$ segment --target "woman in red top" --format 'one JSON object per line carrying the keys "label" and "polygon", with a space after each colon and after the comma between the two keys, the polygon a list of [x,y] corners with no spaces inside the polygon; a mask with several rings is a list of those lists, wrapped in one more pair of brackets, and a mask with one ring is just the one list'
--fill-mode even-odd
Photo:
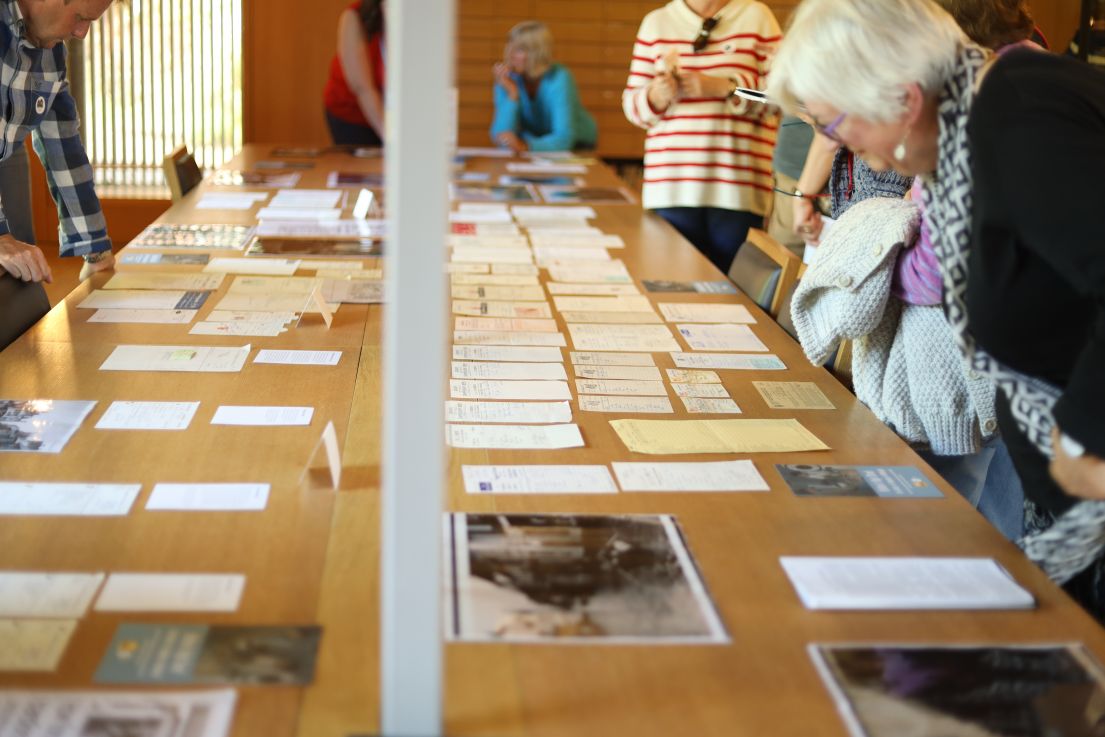
{"label": "woman in red top", "polygon": [[329,76],[324,93],[327,120],[334,143],[367,146],[381,146],[385,127],[385,115],[383,95],[385,81],[384,50],[384,0],[358,0],[342,12],[339,22],[337,51],[331,62]]}

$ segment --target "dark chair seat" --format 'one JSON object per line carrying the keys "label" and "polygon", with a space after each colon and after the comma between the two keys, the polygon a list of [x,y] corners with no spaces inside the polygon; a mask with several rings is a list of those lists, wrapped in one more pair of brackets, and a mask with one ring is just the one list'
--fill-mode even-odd
{"label": "dark chair seat", "polygon": [[49,312],[50,306],[46,291],[40,283],[22,281],[0,270],[0,351],[12,343]]}

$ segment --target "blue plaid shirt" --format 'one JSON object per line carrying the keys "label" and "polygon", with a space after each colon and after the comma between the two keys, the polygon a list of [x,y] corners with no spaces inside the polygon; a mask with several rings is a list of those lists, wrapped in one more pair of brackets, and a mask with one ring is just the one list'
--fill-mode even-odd
{"label": "blue plaid shirt", "polygon": [[[8,158],[16,147],[30,134],[35,151],[44,166],[51,194],[58,208],[60,252],[62,256],[79,256],[110,250],[111,245],[100,203],[94,189],[92,169],[78,133],[79,121],[76,104],[68,88],[66,77],[67,52],[64,44],[58,44],[52,49],[42,49],[31,45],[25,37],[23,19],[15,0],[0,0],[0,152],[0,160]],[[6,218],[0,208],[0,235],[10,233]]]}

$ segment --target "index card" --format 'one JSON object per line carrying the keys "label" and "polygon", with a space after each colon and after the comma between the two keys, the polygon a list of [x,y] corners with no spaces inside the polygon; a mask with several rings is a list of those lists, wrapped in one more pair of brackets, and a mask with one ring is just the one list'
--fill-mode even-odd
{"label": "index card", "polygon": [[826,445],[794,419],[766,420],[744,419],[706,420],[649,420],[623,419],[609,422],[629,451],[650,454],[789,452],[830,449]]}
{"label": "index card", "polygon": [[698,351],[768,351],[767,346],[754,334],[748,325],[726,324],[680,324],[676,326],[680,334],[691,348]]}
{"label": "index card", "polygon": [[525,380],[566,380],[567,376],[562,363],[500,362],[476,362],[452,361],[452,378],[457,379]]}
{"label": "index card", "polygon": [[183,430],[187,428],[199,406],[200,402],[158,402],[114,401],[108,408],[95,425],[96,429],[107,430]]}
{"label": "index card", "polygon": [[581,261],[589,262],[610,260],[611,256],[605,248],[568,248],[545,246],[538,246],[533,248],[534,259],[540,265],[568,262]]}
{"label": "index card", "polygon": [[536,285],[540,284],[538,277],[532,274],[472,274],[456,273],[451,276],[450,283],[457,285],[517,286]]}
{"label": "index card", "polygon": [[785,370],[786,366],[776,355],[720,354],[700,354],[675,351],[670,354],[676,366],[680,368],[705,369],[762,370]]}
{"label": "index card", "polygon": [[464,399],[542,400],[567,400],[571,397],[567,381],[524,381],[462,380],[452,379],[450,383],[450,397]]}
{"label": "index card", "polygon": [[662,377],[658,368],[651,366],[592,366],[583,365],[574,367],[574,372],[577,377],[588,379],[654,381],[662,382]]}
{"label": "index card", "polygon": [[466,492],[476,494],[491,494],[514,493],[518,494],[563,493],[617,493],[617,487],[607,467],[602,465],[534,465],[486,466],[464,465],[462,471]]}
{"label": "index card", "polygon": [[84,616],[93,597],[104,579],[104,573],[51,573],[10,571],[0,573],[0,617],[16,617],[78,619]]}
{"label": "index card", "polygon": [[263,201],[268,198],[268,193],[254,192],[207,192],[200,197],[194,207],[199,210],[209,209],[224,210],[250,210],[255,203]]}
{"label": "index card", "polygon": [[310,220],[304,221],[269,221],[261,223],[256,227],[256,235],[268,237],[319,239],[367,238],[383,236],[385,228],[382,222],[351,219],[338,219],[327,221]]}
{"label": "index card", "polygon": [[541,425],[482,425],[448,424],[446,428],[446,441],[451,447],[497,449],[557,449],[583,447],[584,443],[577,424]]}
{"label": "index card", "polygon": [[551,309],[547,302],[498,302],[474,300],[452,300],[452,313],[461,315],[515,318],[552,318]]}
{"label": "index card", "polygon": [[0,671],[13,672],[52,672],[56,670],[77,625],[77,619],[0,619]]}
{"label": "index card", "polygon": [[571,351],[570,356],[571,362],[575,365],[620,366],[655,366],[655,361],[651,354],[647,353],[613,352],[587,352]]}
{"label": "index card", "polygon": [[99,370],[190,372],[240,372],[252,347],[248,345],[236,348],[193,346],[164,346],[118,345],[101,366]]}
{"label": "index card", "polygon": [[491,264],[491,273],[494,275],[528,275],[535,276],[539,274],[539,268],[532,264],[507,264],[500,263],[496,264]]}
{"label": "index card", "polygon": [[538,173],[577,174],[586,174],[586,166],[579,164],[528,163],[518,162],[507,162],[506,167],[508,172],[519,174],[527,173],[530,174]]}
{"label": "index card", "polygon": [[115,273],[101,288],[108,290],[154,290],[177,291],[210,291],[219,289],[225,277],[220,274],[182,273],[178,272],[168,273],[127,271]]}
{"label": "index card", "polygon": [[661,463],[639,462],[613,462],[612,466],[623,492],[664,492],[675,491],[698,492],[724,492],[769,491],[769,487],[751,460],[717,462],[673,462]]}
{"label": "index card", "polygon": [[146,510],[183,511],[259,511],[265,509],[270,491],[270,483],[157,483],[154,488],[146,505]]}
{"label": "index card", "polygon": [[[286,320],[254,320],[250,321],[238,320],[231,321],[202,321],[195,324],[189,329],[189,334],[198,335],[216,335],[262,337],[275,337],[287,331]],[[267,313],[259,312],[253,314],[262,315]]]}
{"label": "index card", "polygon": [[340,219],[342,213],[341,209],[324,209],[306,208],[274,207],[270,206],[260,209],[256,214],[256,218],[263,221],[272,220],[310,221],[335,221]]}
{"label": "index card", "polygon": [[462,285],[451,287],[452,299],[494,301],[531,301],[546,302],[544,290],[539,286],[481,286]]}
{"label": "index card", "polygon": [[453,342],[459,345],[488,345],[566,347],[565,337],[560,332],[554,333],[510,331],[466,331],[456,330],[453,334]]}
{"label": "index card", "polygon": [[475,224],[498,223],[512,223],[512,218],[508,212],[457,212],[449,212],[448,219],[449,223]]}
{"label": "index card", "polygon": [[450,257],[451,262],[506,263],[533,263],[533,253],[528,249],[486,248],[470,248],[458,249],[454,248]]}
{"label": "index card", "polygon": [[730,396],[728,392],[722,384],[708,383],[676,383],[672,382],[672,387],[677,396],[692,398],[727,398]]}
{"label": "index card", "polygon": [[625,243],[621,236],[613,234],[598,234],[566,232],[562,233],[538,230],[530,233],[530,239],[534,246],[588,247],[613,248],[625,248]]}
{"label": "index card", "polygon": [[632,280],[623,262],[619,260],[596,262],[573,262],[569,264],[555,264],[547,267],[550,279],[557,282],[578,283],[623,284],[631,284]]}
{"label": "index card", "polygon": [[554,295],[552,299],[557,309],[564,311],[624,312],[654,312],[651,303],[646,296],[609,296],[589,297]]}
{"label": "index card", "polygon": [[97,612],[232,612],[237,610],[245,583],[245,576],[240,574],[133,573],[113,573],[108,578],[94,608]]}
{"label": "index card", "polygon": [[202,271],[210,273],[232,274],[279,275],[293,275],[302,262],[298,259],[254,258],[245,257],[239,258],[212,258]]}
{"label": "index card", "polygon": [[553,295],[607,296],[641,296],[638,288],[633,284],[576,283],[553,281],[546,284],[549,293]]}
{"label": "index card", "polygon": [[199,310],[151,309],[99,309],[89,317],[88,322],[93,323],[176,324],[189,324],[196,316]]}
{"label": "index card", "polygon": [[344,193],[340,190],[330,189],[281,189],[275,195],[269,204],[271,208],[293,208],[324,209],[338,207]]}
{"label": "index card", "polygon": [[754,381],[753,384],[764,400],[768,407],[775,409],[796,409],[829,410],[836,408],[814,382],[768,382]]}
{"label": "index card", "polygon": [[454,329],[458,331],[488,331],[541,332],[554,333],[559,331],[555,319],[541,318],[532,319],[524,318],[476,317],[459,316],[455,318]]}
{"label": "index card", "polygon": [[715,371],[705,370],[665,369],[669,380],[673,383],[702,384],[721,383],[720,377]]}
{"label": "index card", "polygon": [[457,211],[468,213],[485,212],[509,212],[506,202],[462,202],[458,204]]}
{"label": "index card", "polygon": [[780,561],[804,605],[811,609],[887,610],[900,609],[1021,609],[1034,607],[1035,601],[1030,593],[1018,585],[1006,570],[990,558],[862,557],[784,557]]}
{"label": "index card", "polygon": [[608,380],[576,379],[577,394],[633,395],[640,396],[668,396],[663,381],[627,380]]}
{"label": "index card", "polygon": [[655,352],[678,350],[676,342],[667,325],[633,325],[572,323],[568,325],[574,348],[578,351],[596,350],[603,351]]}
{"label": "index card", "polygon": [[289,350],[262,349],[254,359],[254,363],[265,364],[332,366],[337,365],[342,355],[341,351]]}
{"label": "index card", "polygon": [[573,419],[568,401],[533,402],[489,401],[491,402],[448,400],[446,404],[446,422],[473,423],[485,422],[494,423],[527,424],[527,423],[540,424],[569,423]]}
{"label": "index card", "polygon": [[40,482],[0,482],[0,515],[25,516],[123,516],[127,514],[141,489],[141,484],[45,483]]}
{"label": "index card", "polygon": [[169,310],[195,310],[202,306],[211,293],[207,291],[159,290],[94,290],[76,306],[83,309],[146,309]]}
{"label": "index card", "polygon": [[560,314],[565,323],[596,323],[619,324],[658,324],[663,322],[659,316],[651,312],[603,312],[581,311],[562,311]]}
{"label": "index card", "polygon": [[562,352],[556,347],[527,347],[505,346],[475,345],[453,345],[452,350],[452,358],[456,360],[529,362],[562,362]]}
{"label": "index card", "polygon": [[578,398],[580,411],[603,412],[626,414],[642,413],[657,414],[666,414],[675,412],[667,396],[631,396],[589,395],[581,394]]}
{"label": "index card", "polygon": [[314,411],[313,407],[277,406],[241,406],[223,405],[218,407],[211,421],[211,425],[266,426],[305,426],[310,424]]}
{"label": "index card", "polygon": [[741,414],[742,412],[739,406],[730,398],[691,397],[679,396],[687,412],[697,414]]}
{"label": "index card", "polygon": [[755,318],[745,306],[733,304],[703,303],[667,303],[658,303],[657,306],[668,322],[712,323],[756,323]]}

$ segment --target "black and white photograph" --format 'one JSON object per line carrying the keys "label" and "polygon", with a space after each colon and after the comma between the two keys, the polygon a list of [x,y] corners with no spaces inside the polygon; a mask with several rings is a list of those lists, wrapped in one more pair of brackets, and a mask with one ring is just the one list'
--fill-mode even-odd
{"label": "black and white photograph", "polygon": [[26,400],[0,399],[0,452],[60,453],[95,405],[96,401],[75,401],[42,399]]}
{"label": "black and white photograph", "polygon": [[611,516],[455,514],[447,516],[447,549],[452,554],[447,566],[449,602],[447,633],[450,639],[477,642],[511,641],[530,642],[638,642],[721,643],[729,640],[687,549],[675,520],[668,516]]}

